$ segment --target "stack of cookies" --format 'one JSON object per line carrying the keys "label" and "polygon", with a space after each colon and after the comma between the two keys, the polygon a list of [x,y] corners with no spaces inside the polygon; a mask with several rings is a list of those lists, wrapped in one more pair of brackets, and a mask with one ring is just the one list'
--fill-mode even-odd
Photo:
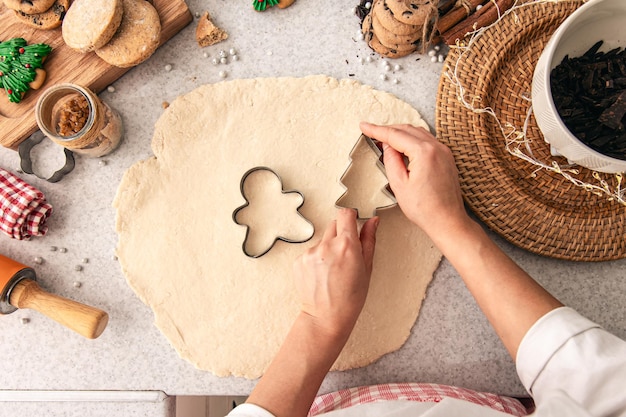
{"label": "stack of cookies", "polygon": [[438,13],[437,0],[374,0],[369,13],[364,18],[362,24],[362,31],[369,46],[376,52],[383,56],[390,58],[397,58],[409,55],[421,47],[425,47],[430,41],[428,33],[432,30],[433,22]]}
{"label": "stack of cookies", "polygon": [[18,20],[31,27],[47,30],[56,28],[61,26],[63,19],[71,4],[71,0],[4,0],[6,7],[13,10]]}
{"label": "stack of cookies", "polygon": [[70,48],[83,52],[89,52],[93,51],[103,60],[111,65],[119,67],[130,67],[138,64],[149,58],[159,45],[161,32],[161,25],[158,13],[152,4],[145,0],[75,0],[64,19],[62,26],[62,33],[64,41]]}

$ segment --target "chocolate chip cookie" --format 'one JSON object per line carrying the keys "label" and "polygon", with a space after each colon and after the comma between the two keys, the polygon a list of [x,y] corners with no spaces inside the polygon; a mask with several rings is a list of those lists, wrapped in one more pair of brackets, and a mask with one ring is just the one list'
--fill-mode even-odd
{"label": "chocolate chip cookie", "polygon": [[9,8],[27,14],[33,14],[42,13],[51,8],[55,0],[4,0],[5,5]]}
{"label": "chocolate chip cookie", "polygon": [[430,20],[434,12],[437,12],[437,7],[433,0],[384,0],[387,6],[393,15],[395,19],[405,24],[423,26],[426,21]]}
{"label": "chocolate chip cookie", "polygon": [[421,29],[415,33],[408,35],[397,35],[386,29],[380,22],[377,16],[371,16],[371,22],[372,30],[383,45],[397,50],[400,49],[407,49],[402,47],[414,46],[419,43],[422,33]]}
{"label": "chocolate chip cookie", "polygon": [[27,25],[38,29],[49,30],[61,26],[64,17],[70,6],[70,0],[56,0],[50,8],[42,13],[32,14],[27,14],[23,12],[15,10],[16,17],[23,23]]}
{"label": "chocolate chip cookie", "polygon": [[403,23],[396,19],[390,9],[386,4],[386,0],[375,0],[370,13],[377,18],[383,27],[392,33],[399,35],[411,35],[417,33],[421,33],[422,25],[412,25]]}

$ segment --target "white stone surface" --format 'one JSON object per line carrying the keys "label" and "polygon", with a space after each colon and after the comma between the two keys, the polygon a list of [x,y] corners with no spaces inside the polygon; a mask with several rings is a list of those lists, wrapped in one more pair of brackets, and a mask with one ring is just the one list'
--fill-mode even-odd
{"label": "white stone surface", "polygon": [[[201,50],[194,40],[195,21],[160,49],[150,60],[133,69],[100,96],[121,113],[127,133],[119,149],[103,159],[108,162],[77,157],[76,169],[59,183],[51,184],[30,176],[22,176],[45,193],[55,210],[49,222],[49,235],[20,243],[0,234],[0,253],[36,268],[42,287],[52,292],[108,310],[111,323],[100,338],[88,341],[35,312],[22,310],[0,318],[0,348],[4,390],[161,390],[170,395],[247,395],[256,382],[237,378],[218,378],[181,360],[153,324],[152,312],[137,298],[126,283],[114,255],[117,237],[114,231],[114,210],[110,207],[122,174],[131,164],[151,156],[150,144],[154,123],[163,111],[162,104],[205,83],[221,82],[220,71],[228,72],[228,79],[323,74],[339,78],[351,78],[392,93],[413,105],[433,127],[437,88],[442,65],[417,54],[391,62],[402,66],[389,72],[389,79],[397,79],[399,83],[380,80],[381,59],[355,36],[360,22],[351,12],[357,1],[321,2],[298,0],[290,9],[272,9],[260,14],[245,2],[189,0],[192,13],[208,8],[216,23],[230,34],[225,42]],[[525,395],[511,360],[451,265],[444,260],[436,273],[413,331],[405,346],[365,368],[329,374],[321,389],[325,392],[359,385],[407,381],[443,383],[505,394]],[[626,261],[598,263],[577,263],[553,260],[530,254],[496,238],[500,246],[560,299],[623,338],[626,334],[626,314],[623,299],[626,289]],[[15,172],[19,164],[17,152],[0,148],[0,166]],[[230,48],[236,49],[239,60],[213,66],[205,53],[212,57]],[[51,246],[68,249],[65,253],[50,250]],[[34,265],[33,258],[43,257],[43,264]],[[73,268],[80,263],[84,269],[79,272]],[[166,64],[173,65],[170,71],[163,70]],[[23,325],[22,318],[31,319]]]}

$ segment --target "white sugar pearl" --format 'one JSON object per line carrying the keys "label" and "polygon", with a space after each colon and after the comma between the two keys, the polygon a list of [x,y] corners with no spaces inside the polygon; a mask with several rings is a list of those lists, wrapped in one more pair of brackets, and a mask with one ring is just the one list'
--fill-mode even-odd
{"label": "white sugar pearl", "polygon": [[372,4],[370,3],[372,2],[366,2],[365,4],[365,8],[368,9],[370,9]]}
{"label": "white sugar pearl", "polygon": [[381,74],[380,77],[381,80],[386,81],[387,79],[387,75],[385,74]]}
{"label": "white sugar pearl", "polygon": [[83,258],[82,261],[82,263],[89,263],[89,259],[87,258]]}
{"label": "white sugar pearl", "polygon": [[226,57],[222,57],[221,59],[220,57],[220,63],[223,64],[227,64],[227,59]]}
{"label": "white sugar pearl", "polygon": [[220,78],[226,78],[227,76],[227,75],[226,71],[220,71],[219,74]]}
{"label": "white sugar pearl", "polygon": [[234,48],[230,48],[229,50],[229,54],[234,56],[235,54],[236,56],[237,52]]}
{"label": "white sugar pearl", "polygon": [[111,93],[115,92],[115,87],[113,86],[108,86],[107,89],[107,91]]}
{"label": "white sugar pearl", "polygon": [[434,50],[438,52],[441,49],[439,45],[435,45],[433,48]]}
{"label": "white sugar pearl", "polygon": [[438,59],[436,55],[435,57],[434,54],[431,58],[431,62],[436,63]]}
{"label": "white sugar pearl", "polygon": [[99,166],[105,166],[107,165],[107,161],[105,160],[100,160],[98,163]]}
{"label": "white sugar pearl", "polygon": [[208,58],[209,56],[210,55],[206,52],[204,52],[203,55],[204,58]]}
{"label": "white sugar pearl", "polygon": [[398,84],[399,82],[400,81],[396,78],[395,78],[392,80],[393,84]]}
{"label": "white sugar pearl", "polygon": [[391,71],[391,66],[387,65],[386,65],[383,67],[384,71],[388,72]]}
{"label": "white sugar pearl", "polygon": [[365,61],[369,63],[373,61],[372,60],[371,56],[368,56],[364,59],[367,60]]}
{"label": "white sugar pearl", "polygon": [[164,70],[168,72],[172,70],[172,66],[171,64],[167,64],[166,66],[165,64]]}
{"label": "white sugar pearl", "polygon": [[394,66],[394,70],[397,71],[401,70],[401,65],[397,64],[395,65]]}
{"label": "white sugar pearl", "polygon": [[67,252],[67,248],[62,247],[63,248],[61,248],[58,250],[62,253],[66,253]]}
{"label": "white sugar pearl", "polygon": [[213,58],[212,61],[212,62],[214,65],[218,65],[219,64],[219,60],[217,58]]}
{"label": "white sugar pearl", "polygon": [[428,56],[431,57],[432,57],[436,55],[436,51],[434,50],[429,50],[428,52]]}
{"label": "white sugar pearl", "polygon": [[234,55],[231,57],[232,61],[238,61],[239,59],[238,55]]}
{"label": "white sugar pearl", "polygon": [[437,59],[439,63],[443,63],[445,59],[444,55],[440,54]]}
{"label": "white sugar pearl", "polygon": [[36,257],[32,260],[37,264],[42,264],[43,262],[43,258],[41,257]]}
{"label": "white sugar pearl", "polygon": [[357,40],[360,40],[361,41],[365,39],[364,34],[362,32],[358,32],[356,35]]}
{"label": "white sugar pearl", "polygon": [[389,62],[386,60],[384,58],[381,62],[381,65],[384,66],[389,66]]}
{"label": "white sugar pearl", "polygon": [[73,285],[76,288],[80,288],[82,285],[82,283],[77,281],[75,281],[74,280]]}
{"label": "white sugar pearl", "polygon": [[360,56],[358,60],[360,64],[363,64],[364,63],[364,59],[361,57]]}
{"label": "white sugar pearl", "polygon": [[196,11],[195,13],[195,17],[198,18],[202,17],[201,16],[200,12]]}
{"label": "white sugar pearl", "polygon": [[480,10],[483,6],[481,5],[477,5],[476,7],[476,11]]}

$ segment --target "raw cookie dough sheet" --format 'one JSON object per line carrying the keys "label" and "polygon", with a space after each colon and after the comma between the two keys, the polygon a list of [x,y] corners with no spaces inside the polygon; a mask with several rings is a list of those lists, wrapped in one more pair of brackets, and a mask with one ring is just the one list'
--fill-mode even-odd
{"label": "raw cookie dough sheet", "polygon": [[[132,166],[123,177],[114,204],[117,210],[118,256],[128,282],[140,298],[154,310],[156,324],[182,358],[219,376],[259,377],[275,355],[300,308],[294,287],[292,265],[297,256],[319,241],[327,224],[336,217],[335,202],[345,191],[338,180],[350,163],[349,154],[360,134],[358,123],[364,119],[376,123],[410,123],[428,128],[416,110],[396,97],[350,80],[337,80],[322,75],[303,78],[272,78],[228,81],[201,87],[175,100],[156,123],[152,146],[155,156]],[[427,286],[442,256],[430,240],[395,207],[382,212],[370,291],[364,310],[344,351],[333,367],[340,370],[363,366],[398,348],[405,342],[416,319]],[[313,239],[300,245],[278,242],[267,254],[255,260],[244,255],[242,247],[246,229],[232,221],[232,211],[246,202],[240,192],[241,175],[254,166],[268,166],[282,177],[284,189],[301,191],[306,200],[300,211],[316,227]]]}

